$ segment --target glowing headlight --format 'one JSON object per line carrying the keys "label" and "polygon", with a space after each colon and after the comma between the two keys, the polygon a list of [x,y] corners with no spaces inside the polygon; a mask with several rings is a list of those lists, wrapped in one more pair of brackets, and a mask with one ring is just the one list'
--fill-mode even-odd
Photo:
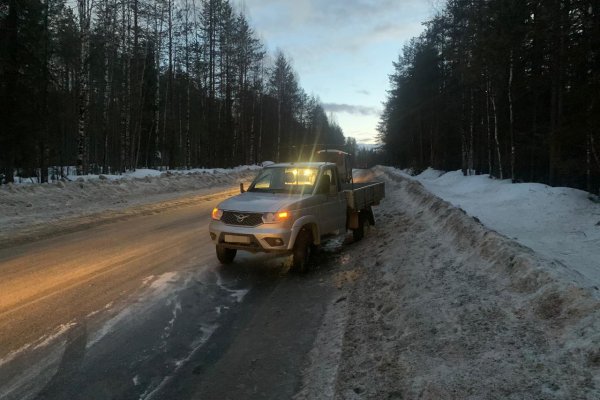
{"label": "glowing headlight", "polygon": [[282,212],[270,213],[265,213],[262,218],[264,223],[275,223],[282,222],[288,219],[291,215],[292,214],[286,211],[280,211]]}
{"label": "glowing headlight", "polygon": [[220,220],[223,214],[223,210],[216,208],[214,208],[211,215],[212,219],[216,220]]}

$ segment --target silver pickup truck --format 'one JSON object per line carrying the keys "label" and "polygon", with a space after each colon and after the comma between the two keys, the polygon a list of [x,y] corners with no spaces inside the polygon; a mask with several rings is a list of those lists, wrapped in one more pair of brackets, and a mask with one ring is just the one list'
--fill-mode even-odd
{"label": "silver pickup truck", "polygon": [[355,240],[360,240],[364,235],[366,228],[375,223],[371,207],[378,204],[385,195],[384,183],[380,182],[342,184],[335,164],[323,162],[295,163],[273,164],[263,168],[245,192],[241,184],[241,193],[220,203],[212,212],[212,218],[209,228],[211,240],[215,243],[217,256],[221,263],[226,264],[232,263],[238,250],[292,254],[292,268],[300,272],[306,270],[313,251],[320,243],[323,235],[341,232],[351,229]]}

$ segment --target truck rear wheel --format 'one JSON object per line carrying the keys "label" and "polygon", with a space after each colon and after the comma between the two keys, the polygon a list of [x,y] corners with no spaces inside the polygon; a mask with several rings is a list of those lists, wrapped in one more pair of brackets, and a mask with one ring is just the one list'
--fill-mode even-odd
{"label": "truck rear wheel", "polygon": [[311,260],[313,251],[312,235],[307,229],[302,229],[299,233],[294,245],[292,256],[292,270],[299,273],[303,273],[307,271],[309,264]]}
{"label": "truck rear wheel", "polygon": [[219,261],[223,264],[231,264],[233,261],[236,255],[237,251],[236,249],[228,249],[221,245],[217,245],[216,248],[217,257]]}

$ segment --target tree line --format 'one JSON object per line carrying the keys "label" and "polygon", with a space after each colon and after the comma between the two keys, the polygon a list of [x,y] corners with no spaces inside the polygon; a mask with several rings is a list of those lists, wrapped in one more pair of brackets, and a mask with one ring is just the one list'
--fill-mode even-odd
{"label": "tree line", "polygon": [[15,169],[26,175],[38,172],[41,181],[47,181],[48,166],[76,165],[78,173],[117,173],[141,167],[189,168],[194,167],[224,167],[270,160],[279,161],[308,155],[316,143],[344,145],[344,135],[338,124],[328,118],[318,99],[304,91],[288,57],[281,51],[269,56],[242,11],[236,11],[228,0],[8,0],[0,4],[0,170],[6,182],[12,181]]}
{"label": "tree line", "polygon": [[464,174],[489,174],[497,178],[518,181],[531,181],[582,188],[596,194],[600,187],[600,1],[594,0],[448,0],[441,11],[427,23],[424,32],[405,45],[390,77],[391,87],[378,128],[388,162],[420,170],[429,166],[445,170],[463,169]]}

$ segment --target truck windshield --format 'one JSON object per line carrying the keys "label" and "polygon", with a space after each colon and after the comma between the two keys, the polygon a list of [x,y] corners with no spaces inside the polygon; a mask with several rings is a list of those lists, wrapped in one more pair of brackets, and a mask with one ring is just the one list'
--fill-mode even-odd
{"label": "truck windshield", "polygon": [[317,168],[280,167],[279,167],[272,167],[263,169],[248,189],[248,191],[253,192],[293,193],[312,193],[315,182],[318,172]]}

